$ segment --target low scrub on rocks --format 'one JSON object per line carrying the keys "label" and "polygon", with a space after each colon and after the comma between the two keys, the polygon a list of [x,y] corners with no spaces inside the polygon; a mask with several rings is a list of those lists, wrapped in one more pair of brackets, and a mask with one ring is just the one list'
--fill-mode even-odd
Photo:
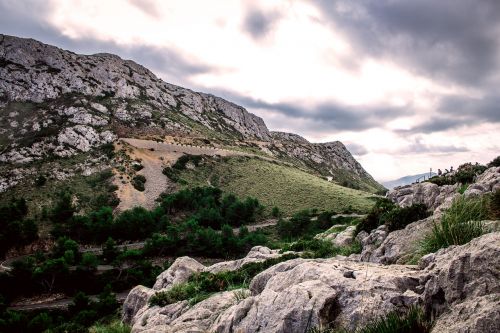
{"label": "low scrub on rocks", "polygon": [[407,225],[411,223],[425,218],[431,214],[425,204],[415,204],[408,207],[396,207],[390,211],[384,214],[380,218],[382,222],[388,227],[389,231],[393,231],[403,229]]}
{"label": "low scrub on rocks", "polygon": [[410,223],[429,217],[430,213],[425,205],[426,204],[416,204],[406,207],[402,207],[398,206],[388,199],[385,198],[379,199],[367,216],[356,226],[356,235],[363,230],[369,233],[371,231],[384,224],[388,227],[389,231],[393,231],[403,229]]}
{"label": "low scrub on rocks", "polygon": [[331,241],[316,239],[302,239],[298,241],[285,246],[282,251],[297,251],[304,252],[301,257],[308,258],[327,258],[332,257],[338,255],[348,256],[352,254],[361,253],[362,248],[359,241],[355,241],[349,246],[341,247],[334,245]]}
{"label": "low scrub on rocks", "polygon": [[425,237],[421,244],[423,254],[435,252],[440,249],[448,247],[452,245],[459,245],[466,244],[474,238],[478,237],[484,233],[485,229],[481,221],[486,219],[490,216],[489,207],[489,203],[490,199],[486,196],[478,197],[469,197],[461,196],[454,200],[450,208],[443,214],[440,222],[436,222],[433,226],[432,232]]}
{"label": "low scrub on rocks", "polygon": [[281,262],[297,258],[298,256],[294,254],[286,254],[278,258],[274,258],[259,262],[247,263],[237,270],[233,271],[227,271],[216,273],[203,272],[194,274],[190,277],[188,282],[175,285],[170,290],[157,292],[149,301],[150,305],[164,306],[184,300],[189,300],[191,305],[195,304],[207,298],[213,293],[242,288],[247,287],[253,277],[268,268]]}
{"label": "low scrub on rocks", "polygon": [[423,310],[419,307],[411,307],[406,313],[391,312],[386,316],[377,320],[361,329],[354,331],[350,331],[343,329],[326,329],[316,328],[309,331],[308,333],[426,333],[431,332],[432,326],[431,322],[426,317]]}

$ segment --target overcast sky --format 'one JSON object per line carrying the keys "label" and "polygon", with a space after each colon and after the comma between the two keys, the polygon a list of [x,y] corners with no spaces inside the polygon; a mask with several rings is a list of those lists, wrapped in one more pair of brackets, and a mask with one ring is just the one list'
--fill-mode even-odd
{"label": "overcast sky", "polygon": [[448,168],[467,161],[488,162],[500,153],[500,0],[327,0],[291,1],[115,0],[0,0],[0,33],[28,37],[80,53],[111,52],[144,65],[166,81],[196,90],[213,93],[241,105],[263,118],[270,129],[297,133],[314,142],[343,141],[368,172],[378,180],[386,180],[439,168]]}

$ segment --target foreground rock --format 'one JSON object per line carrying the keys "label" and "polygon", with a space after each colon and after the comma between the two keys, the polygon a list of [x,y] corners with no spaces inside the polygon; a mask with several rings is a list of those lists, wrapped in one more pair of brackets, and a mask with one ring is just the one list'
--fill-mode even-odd
{"label": "foreground rock", "polygon": [[[376,318],[395,310],[402,311],[416,304],[422,305],[427,311],[437,317],[435,332],[496,332],[500,291],[500,232],[483,235],[466,245],[452,247],[424,257],[419,267],[356,262],[340,259],[295,259],[278,264],[259,274],[250,282],[250,296],[242,299],[233,292],[218,293],[191,308],[185,300],[162,308],[143,306],[130,321],[134,332],[304,332],[315,327],[329,325],[353,330],[362,327]],[[134,300],[129,294],[125,306]],[[128,318],[124,312],[124,321]]]}
{"label": "foreground rock", "polygon": [[[199,272],[207,272],[216,273],[222,271],[233,271],[248,263],[264,261],[268,259],[280,257],[279,252],[262,246],[254,246],[244,258],[236,260],[217,263],[207,267],[189,257],[180,257],[165,271],[158,276],[152,290],[143,286],[138,286],[131,290],[123,306],[123,314],[122,318],[125,323],[134,323],[136,314],[140,312],[146,306],[150,298],[158,291],[165,291],[177,284],[183,283],[188,281],[190,276]],[[150,311],[146,316],[151,316]]]}

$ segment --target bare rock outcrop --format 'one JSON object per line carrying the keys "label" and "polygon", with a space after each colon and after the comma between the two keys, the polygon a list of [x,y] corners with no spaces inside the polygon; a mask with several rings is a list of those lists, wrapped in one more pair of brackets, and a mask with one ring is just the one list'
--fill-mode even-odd
{"label": "bare rock outcrop", "polygon": [[187,281],[192,274],[203,271],[206,267],[194,259],[185,256],[176,259],[174,263],[165,271],[158,276],[154,285],[152,289],[156,290],[169,289],[175,284],[183,283]]}
{"label": "bare rock outcrop", "polygon": [[431,231],[435,217],[430,217],[425,219],[411,223],[403,229],[388,233],[386,227],[382,226],[374,231],[369,235],[363,234],[359,235],[364,238],[361,241],[363,248],[361,255],[361,260],[366,261],[384,264],[399,264],[407,262],[417,249],[419,241],[423,239],[427,233]]}
{"label": "bare rock outcrop", "polygon": [[[357,237],[361,242],[363,248],[360,260],[386,264],[405,263],[415,251],[419,241],[431,230],[434,222],[438,222],[442,214],[459,195],[458,190],[459,184],[439,186],[427,182],[397,188],[388,193],[388,198],[403,207],[418,203],[423,203],[434,212],[432,216],[422,220],[411,223],[403,229],[388,233],[384,225],[372,231],[369,235],[361,232]],[[466,196],[483,195],[498,190],[500,186],[500,167],[491,167],[477,177],[476,181],[468,187],[464,194]],[[490,231],[495,231],[499,229],[494,221],[482,224]]]}
{"label": "bare rock outcrop", "polygon": [[421,305],[437,318],[435,332],[496,332],[498,324],[498,303],[500,295],[500,281],[497,276],[500,269],[500,232],[484,235],[463,246],[455,246],[424,257],[420,266],[384,265],[351,261],[339,258],[325,259],[294,259],[280,263],[258,274],[250,284],[250,295],[242,300],[230,292],[217,293],[206,300],[190,307],[185,300],[163,308],[143,306],[132,320],[134,332],[305,332],[314,327],[323,326],[342,327],[352,330],[362,327],[373,320],[392,311],[403,311],[413,305]]}
{"label": "bare rock outcrop", "polygon": [[454,305],[437,319],[433,327],[432,333],[473,333],[500,332],[500,297],[497,293],[492,295],[480,296]]}

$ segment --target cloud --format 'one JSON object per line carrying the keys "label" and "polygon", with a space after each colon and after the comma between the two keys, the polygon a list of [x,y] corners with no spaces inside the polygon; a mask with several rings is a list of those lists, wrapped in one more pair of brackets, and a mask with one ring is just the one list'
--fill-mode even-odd
{"label": "cloud", "polygon": [[317,0],[316,4],[335,29],[345,34],[352,45],[362,55],[388,59],[425,76],[446,81],[454,81],[464,85],[475,86],[481,83],[487,83],[500,67],[500,52],[499,48],[500,32],[500,0],[442,0],[438,1],[432,0],[409,1],[403,0],[367,0],[354,2],[346,0],[335,1]]}
{"label": "cloud", "polygon": [[243,23],[243,28],[245,32],[249,34],[255,39],[260,39],[268,34],[268,33],[279,18],[279,14],[275,11],[269,12],[264,12],[263,10],[256,8],[251,8],[246,14]]}
{"label": "cloud", "polygon": [[84,38],[74,39],[64,35],[45,20],[53,9],[50,4],[41,4],[37,1],[30,1],[24,2],[4,0],[0,0],[0,32],[20,37],[33,38],[42,42],[83,54],[108,53],[116,54],[125,59],[130,59],[142,65],[156,73],[162,73],[166,80],[180,84],[187,84],[190,76],[209,72],[215,69],[207,65],[192,62],[189,58],[183,55],[177,50],[171,47],[160,47],[137,43],[131,44],[119,44],[114,41],[88,37]]}
{"label": "cloud", "polygon": [[397,107],[374,106],[370,105],[364,106],[351,106],[333,102],[322,103],[312,107],[308,107],[302,106],[298,103],[288,102],[276,103],[272,103],[244,96],[227,90],[213,89],[210,92],[250,109],[263,109],[270,113],[276,113],[291,119],[298,119],[309,122],[309,126],[313,126],[318,130],[323,129],[342,131],[354,130],[355,131],[384,126],[386,122],[407,113],[408,109]]}
{"label": "cloud", "polygon": [[129,0],[129,3],[137,8],[147,15],[151,17],[156,19],[160,19],[161,18],[160,11],[155,1],[151,0]]}
{"label": "cloud", "polygon": [[399,133],[433,133],[445,131],[452,129],[486,123],[500,123],[500,95],[493,93],[479,98],[475,98],[460,96],[450,96],[442,98],[437,109],[437,117],[430,117],[422,123],[407,130],[400,130]]}
{"label": "cloud", "polygon": [[425,144],[421,138],[416,138],[413,143],[408,146],[399,152],[405,154],[431,154],[435,153],[442,154],[446,154],[462,152],[468,152],[469,150],[468,148],[461,146],[450,145],[430,144]]}
{"label": "cloud", "polygon": [[348,149],[353,155],[360,156],[366,155],[368,152],[368,150],[363,146],[359,144],[350,142],[352,143],[346,143],[346,146]]}

